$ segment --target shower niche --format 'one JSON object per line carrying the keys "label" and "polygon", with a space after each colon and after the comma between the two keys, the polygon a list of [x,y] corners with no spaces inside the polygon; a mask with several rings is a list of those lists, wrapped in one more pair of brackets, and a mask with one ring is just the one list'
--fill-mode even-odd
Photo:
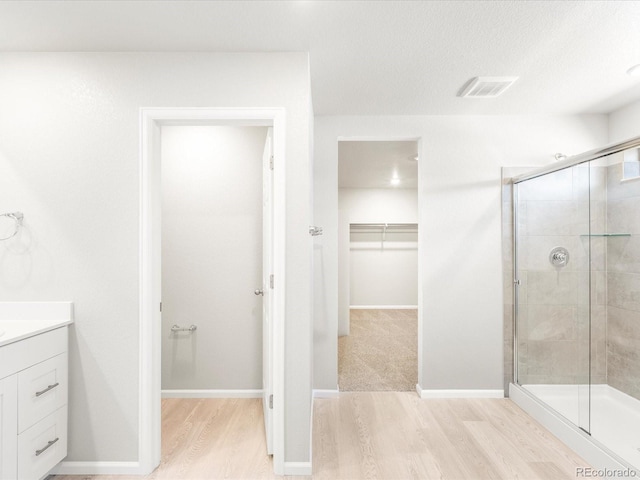
{"label": "shower niche", "polygon": [[[640,469],[640,178],[625,176],[630,151],[637,152],[640,138],[566,159],[551,167],[512,177],[505,184],[509,193],[511,238],[509,271],[512,275],[513,314],[512,375],[509,394],[514,400],[597,467]],[[595,454],[586,453],[593,446]]]}

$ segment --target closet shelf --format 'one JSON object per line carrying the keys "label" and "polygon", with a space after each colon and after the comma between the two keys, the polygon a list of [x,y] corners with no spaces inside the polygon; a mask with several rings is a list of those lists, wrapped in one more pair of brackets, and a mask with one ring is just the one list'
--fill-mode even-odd
{"label": "closet shelf", "polygon": [[582,234],[579,236],[584,237],[629,237],[632,235],[629,233],[593,233],[591,234]]}
{"label": "closet shelf", "polygon": [[387,240],[387,233],[400,234],[418,234],[418,223],[350,223],[350,234],[359,233],[380,233],[382,244]]}
{"label": "closet shelf", "polygon": [[350,229],[354,230],[375,229],[402,229],[417,230],[419,224],[413,223],[350,223]]}

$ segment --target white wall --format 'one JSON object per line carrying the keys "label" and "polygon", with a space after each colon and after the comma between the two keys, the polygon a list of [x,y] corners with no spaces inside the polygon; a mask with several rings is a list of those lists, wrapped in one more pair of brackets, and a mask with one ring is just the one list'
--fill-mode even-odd
{"label": "white wall", "polygon": [[502,357],[503,315],[501,252],[501,191],[500,170],[501,166],[536,166],[551,162],[555,152],[578,153],[605,144],[607,140],[607,118],[603,115],[586,116],[465,116],[315,117],[314,189],[316,193],[314,216],[317,224],[325,226],[322,251],[324,279],[316,278],[316,297],[324,300],[315,304],[314,330],[330,332],[314,342],[314,388],[335,389],[337,384],[337,346],[336,337],[338,326],[338,203],[337,170],[339,137],[421,138],[419,204],[420,243],[423,254],[420,260],[423,356],[419,365],[419,382],[424,389],[502,389],[503,361]]}
{"label": "white wall", "polygon": [[4,300],[74,300],[76,320],[70,339],[70,405],[68,461],[136,461],[138,457],[139,265],[139,149],[140,107],[282,107],[286,109],[287,209],[285,388],[285,461],[309,461],[311,364],[310,278],[311,246],[307,229],[310,221],[310,86],[307,54],[117,53],[1,53],[0,64],[0,212],[20,210],[25,213],[25,234],[11,242],[0,243],[0,297]]}
{"label": "white wall", "polygon": [[615,111],[609,115],[609,142],[616,142],[625,140],[634,137],[640,136],[640,101],[630,104]]}
{"label": "white wall", "polygon": [[414,233],[403,233],[387,232],[385,241],[381,241],[382,231],[370,234],[353,233],[350,245],[350,307],[355,308],[400,307],[417,307],[418,286],[417,281],[418,276],[417,229]]}
{"label": "white wall", "polygon": [[347,335],[349,330],[349,305],[417,305],[417,246],[415,235],[399,234],[388,238],[395,240],[386,242],[383,249],[381,243],[372,244],[350,241],[349,228],[350,223],[418,223],[417,189],[368,189],[340,188],[338,204],[340,220],[339,230],[343,233],[338,242],[338,247],[345,259],[339,263],[339,324],[338,331],[339,335]]}
{"label": "white wall", "polygon": [[[162,304],[162,389],[197,389],[201,390],[262,389],[262,297],[254,295],[254,290],[262,287],[262,160],[267,127],[192,126],[163,126],[162,131]],[[194,333],[171,333],[174,323],[184,327],[198,325]]]}

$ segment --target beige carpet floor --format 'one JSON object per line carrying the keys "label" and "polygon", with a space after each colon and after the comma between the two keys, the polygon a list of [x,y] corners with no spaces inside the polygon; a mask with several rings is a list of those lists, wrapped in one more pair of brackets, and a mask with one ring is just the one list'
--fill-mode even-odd
{"label": "beige carpet floor", "polygon": [[404,310],[386,309],[384,310],[352,310],[350,317],[350,335],[339,337],[338,343],[339,387],[340,391],[414,391],[417,383],[417,310]]}

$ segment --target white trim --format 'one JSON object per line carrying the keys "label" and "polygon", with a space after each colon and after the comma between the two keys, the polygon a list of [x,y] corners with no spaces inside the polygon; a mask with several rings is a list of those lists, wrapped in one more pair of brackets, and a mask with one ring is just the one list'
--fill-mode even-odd
{"label": "white trim", "polygon": [[313,390],[312,389],[311,402],[311,412],[309,420],[310,437],[309,444],[309,459],[308,464],[312,470],[313,454],[313,430],[314,418],[315,398],[313,394]]}
{"label": "white trim", "polygon": [[139,462],[120,462],[98,461],[94,462],[84,461],[63,461],[51,471],[50,474],[61,475],[139,475],[144,474]]}
{"label": "white trim", "polygon": [[420,179],[426,170],[422,167],[423,163],[423,143],[422,138],[418,138],[417,142],[418,152],[418,159],[417,163],[418,175],[418,187],[417,191],[418,201],[418,282],[417,329],[417,357],[418,383],[423,382],[423,362],[424,358],[423,349],[423,341],[424,323],[423,316],[424,312],[423,289],[424,282],[423,277],[426,275],[427,269],[423,259],[427,250],[423,246],[425,237],[424,229],[419,226],[427,223],[424,220],[424,203],[421,199],[421,193],[425,188],[425,183]]}
{"label": "white trim", "polygon": [[338,389],[333,390],[331,389],[314,389],[313,392],[313,398],[334,398],[339,397],[340,393]]}
{"label": "white trim", "polygon": [[139,301],[140,317],[139,340],[140,344],[138,429],[139,473],[148,474],[160,464],[161,387],[160,374],[160,273],[159,206],[160,202],[159,179],[159,157],[160,125],[190,125],[197,124],[273,126],[274,160],[274,270],[275,279],[273,318],[274,330],[273,377],[274,409],[273,413],[274,473],[281,476],[284,470],[284,429],[285,391],[284,387],[285,303],[286,205],[285,201],[286,171],[286,111],[282,108],[140,108],[140,159],[139,166],[140,186]]}
{"label": "white trim", "polygon": [[609,452],[593,438],[581,430],[564,417],[551,409],[520,386],[512,383],[509,386],[509,395],[511,400],[528,414],[540,423],[566,445],[587,461],[591,465],[598,469],[636,469]]}
{"label": "white trim", "polygon": [[286,242],[286,133],[285,129],[286,118],[284,109],[271,109],[270,114],[273,119],[273,143],[274,165],[273,190],[274,194],[273,223],[273,246],[274,256],[273,263],[275,283],[272,317],[273,326],[273,378],[272,389],[274,397],[273,424],[273,457],[274,471],[275,475],[281,475],[284,470],[285,436],[285,328]]}
{"label": "white trim", "polygon": [[422,389],[420,385],[416,385],[416,390],[421,399],[444,399],[467,398],[504,398],[504,389]]}
{"label": "white trim", "polygon": [[187,389],[173,389],[169,390],[161,390],[161,398],[262,398],[263,394],[263,389],[247,389],[225,390],[201,389],[203,390]]}
{"label": "white trim", "polygon": [[418,309],[418,305],[350,305],[350,310],[371,309],[383,310],[386,309]]}
{"label": "white trim", "polygon": [[152,196],[154,179],[149,177],[153,172],[154,154],[158,155],[159,129],[152,111],[141,109],[140,122],[140,163],[139,167],[140,195],[140,226],[139,239],[140,276],[139,289],[140,327],[139,337],[140,349],[139,372],[139,403],[138,420],[139,426],[138,459],[142,473],[150,473],[160,464],[160,414],[160,349],[159,314],[154,307],[155,302],[159,302],[159,297],[154,280],[156,274],[154,260],[152,256],[154,251],[154,233],[152,227],[153,201]]}
{"label": "white trim", "polygon": [[638,177],[636,177],[624,178],[619,181],[621,183],[635,182],[640,180],[640,176]]}
{"label": "white trim", "polygon": [[308,476],[312,475],[312,467],[311,462],[284,462],[284,466],[283,475]]}

